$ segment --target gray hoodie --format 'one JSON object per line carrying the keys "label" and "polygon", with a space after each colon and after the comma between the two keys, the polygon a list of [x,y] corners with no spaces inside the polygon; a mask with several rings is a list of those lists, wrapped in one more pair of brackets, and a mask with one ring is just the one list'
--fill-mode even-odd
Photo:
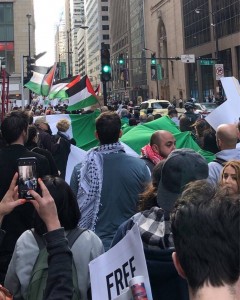
{"label": "gray hoodie", "polygon": [[[221,172],[221,171],[223,167],[220,163],[216,162],[211,162],[208,164],[209,168],[209,172],[208,181],[214,185],[217,185],[220,180]],[[217,153],[216,154],[216,158],[218,158],[222,159],[226,161],[235,160],[240,160],[240,148],[235,148],[237,149],[229,149],[223,150]]]}

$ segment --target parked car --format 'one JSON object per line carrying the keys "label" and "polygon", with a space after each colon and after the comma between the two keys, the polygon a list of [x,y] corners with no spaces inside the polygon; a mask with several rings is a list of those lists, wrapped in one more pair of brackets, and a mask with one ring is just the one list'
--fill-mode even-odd
{"label": "parked car", "polygon": [[214,103],[210,102],[212,103],[207,102],[205,103],[204,104],[204,105],[208,113],[212,112],[214,109],[218,107],[219,106],[215,103]]}
{"label": "parked car", "polygon": [[168,111],[168,107],[170,104],[171,103],[167,100],[163,100],[149,99],[149,100],[142,102],[140,106],[140,115],[144,114],[150,114],[154,115],[156,114],[167,115]]}

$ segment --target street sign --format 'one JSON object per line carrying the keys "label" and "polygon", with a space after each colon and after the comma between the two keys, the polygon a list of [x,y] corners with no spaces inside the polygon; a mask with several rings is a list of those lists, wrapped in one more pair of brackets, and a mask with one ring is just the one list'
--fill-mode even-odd
{"label": "street sign", "polygon": [[222,64],[215,64],[216,76],[216,80],[220,80],[223,76],[224,78],[224,65]]}
{"label": "street sign", "polygon": [[215,60],[210,60],[212,59],[207,60],[205,59],[201,59],[200,61],[199,59],[200,65],[214,65],[215,64]]}
{"label": "street sign", "polygon": [[184,63],[195,63],[195,55],[193,54],[183,54],[185,55],[181,55],[181,61]]}

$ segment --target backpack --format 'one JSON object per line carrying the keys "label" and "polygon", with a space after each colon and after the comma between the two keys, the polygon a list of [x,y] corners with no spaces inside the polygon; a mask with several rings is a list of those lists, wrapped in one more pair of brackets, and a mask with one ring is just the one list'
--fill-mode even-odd
{"label": "backpack", "polygon": [[[31,275],[27,292],[27,300],[42,300],[43,298],[47,280],[48,272],[48,253],[46,247],[42,238],[32,229],[32,233],[36,240],[38,244],[40,251],[33,268]],[[71,249],[74,243],[83,232],[87,230],[82,228],[76,228],[70,231],[66,236],[69,244],[69,248]],[[73,286],[74,290],[72,300],[80,300],[80,290],[79,292],[77,273],[75,265],[73,260],[72,268],[73,272]]]}
{"label": "backpack", "polygon": [[222,166],[225,165],[223,164],[227,162],[227,161],[221,158],[216,158],[212,161],[218,163]]}

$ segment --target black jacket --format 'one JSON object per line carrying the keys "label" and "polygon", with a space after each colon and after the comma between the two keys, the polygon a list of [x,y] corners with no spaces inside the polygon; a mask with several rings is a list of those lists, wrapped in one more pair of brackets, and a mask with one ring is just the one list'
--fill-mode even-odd
{"label": "black jacket", "polygon": [[[0,282],[3,283],[7,268],[14,250],[15,244],[20,235],[26,230],[32,228],[32,221],[34,209],[33,205],[29,203],[24,204],[26,205],[16,207],[10,214],[4,217],[3,222],[1,228],[7,232],[2,242],[0,253]],[[50,173],[49,165],[47,159],[41,155],[30,151],[22,145],[18,144],[14,144],[1,149],[0,152],[0,199],[2,199],[9,187],[12,179],[14,175],[17,170],[17,159],[24,157],[37,157],[37,169],[38,177],[42,177],[45,175],[49,175]]]}
{"label": "black jacket", "polygon": [[56,135],[55,134],[55,139],[59,146],[57,151],[56,151],[54,155],[54,159],[56,163],[57,167],[60,172],[60,177],[64,179],[65,179],[66,172],[66,168],[69,154],[71,150],[71,144],[76,145],[76,141],[73,139],[69,139],[64,135],[60,132],[58,131]]}

